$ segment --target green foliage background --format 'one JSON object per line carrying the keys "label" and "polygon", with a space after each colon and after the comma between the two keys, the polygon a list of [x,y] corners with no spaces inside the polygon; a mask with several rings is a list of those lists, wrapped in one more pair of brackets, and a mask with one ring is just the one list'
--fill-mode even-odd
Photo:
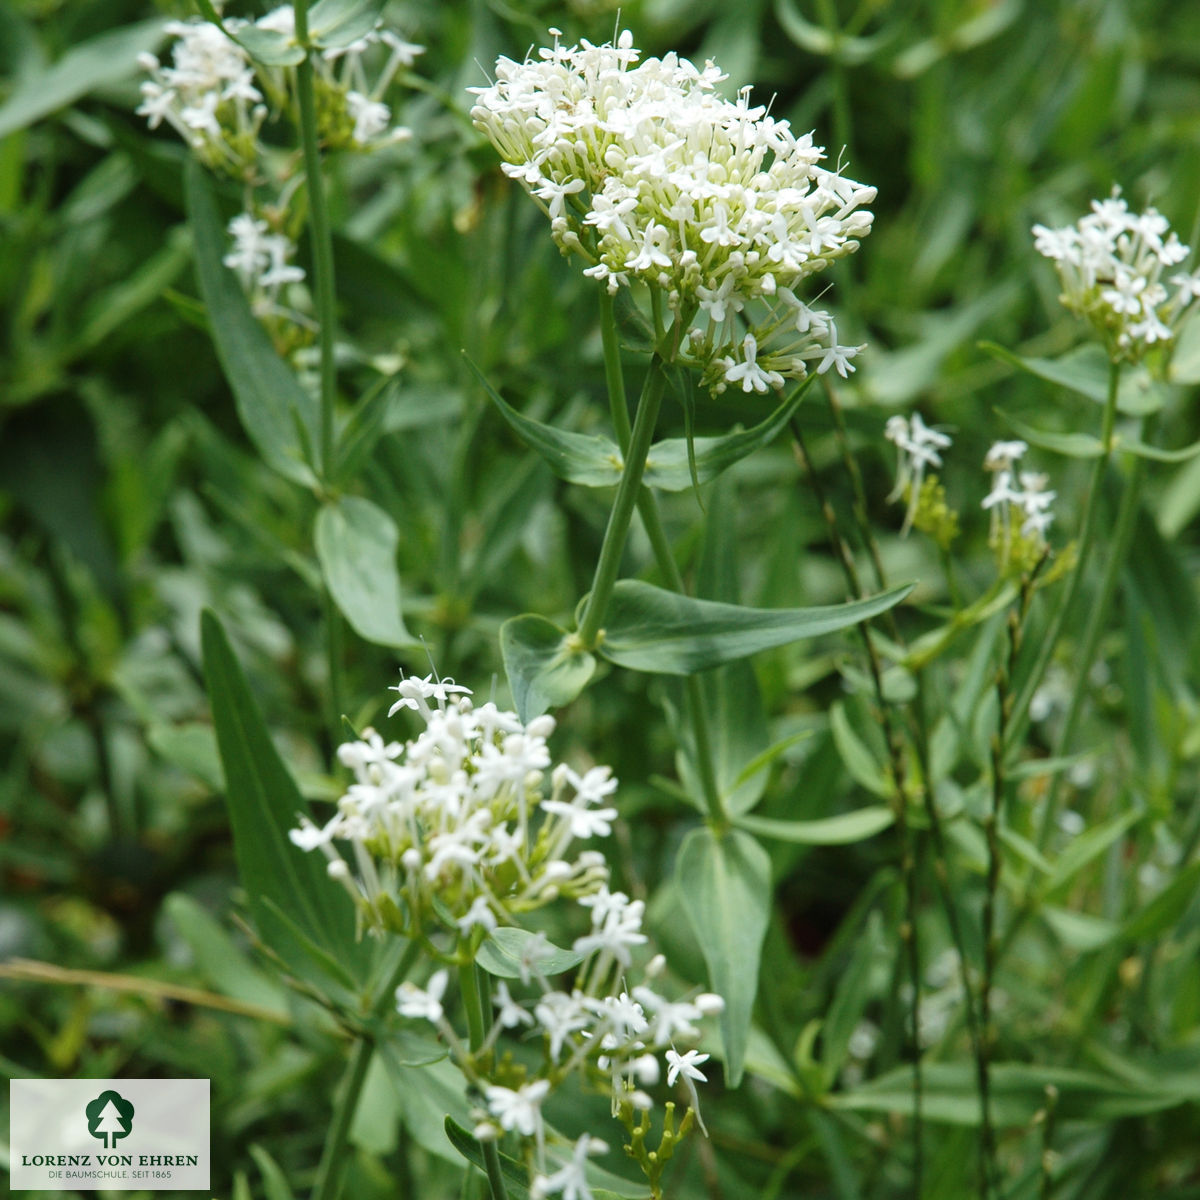
{"label": "green foliage background", "polygon": [[[0,20],[0,955],[112,975],[86,983],[0,975],[0,1067],[14,1075],[199,1075],[213,1078],[213,1195],[300,1194],[314,1169],[346,1047],[320,1009],[284,989],[228,913],[243,911],[201,663],[200,610],[219,612],[282,754],[311,803],[333,800],[313,501],[259,462],[246,438],[208,337],[183,204],[184,147],[137,119],[137,51],[162,46],[161,18],[178,10],[125,0],[7,0]],[[1096,431],[1097,405],[1014,370],[978,342],[1053,358],[1080,340],[1028,233],[1034,221],[1063,225],[1118,183],[1135,206],[1153,201],[1193,245],[1200,185],[1200,8],[1167,0],[634,0],[621,14],[645,51],[707,56],[849,162],[852,176],[878,186],[875,233],[836,274],[839,327],[871,345],[843,398],[891,578],[919,581],[916,633],[948,599],[935,547],[899,536],[883,420],[914,405],[956,436],[943,481],[965,529],[953,552],[958,583],[971,595],[990,580],[980,460],[1010,416],[1056,433]],[[518,443],[460,355],[462,350],[520,413],[578,432],[605,432],[604,378],[593,288],[555,252],[538,213],[465,120],[466,92],[501,52],[519,58],[553,24],[600,42],[616,20],[603,0],[390,3],[388,21],[430,49],[416,69],[429,85],[402,102],[411,144],[332,168],[345,397],[360,397],[384,371],[397,377],[358,489],[396,521],[404,624],[424,639],[440,673],[507,699],[497,640],[502,620],[530,610],[563,622],[590,584],[609,497],[563,484]],[[1006,963],[997,1089],[1011,1197],[1200,1197],[1200,980],[1196,535],[1200,471],[1196,460],[1154,469],[1080,740],[1096,770],[1069,793],[1088,828],[1044,870],[1011,846],[1012,888],[1040,872],[1038,913],[1022,926]],[[843,847],[768,842],[774,888],[747,1083],[706,1108],[713,1144],[692,1149],[672,1185],[678,1196],[886,1197],[909,1194],[911,1086],[899,1052],[896,849],[886,835]],[[618,877],[649,900],[651,929],[684,980],[706,980],[671,874],[696,813],[679,799],[675,686],[614,669],[564,713],[559,745],[589,749],[622,779]],[[667,525],[686,566],[707,553],[714,597],[779,608],[844,600],[814,497],[783,442],[738,466],[720,497],[666,496]],[[820,819],[870,805],[878,752],[848,637],[765,652],[727,693],[758,684],[774,739],[801,734],[774,770],[758,818]],[[439,1134],[439,1071],[398,1065],[369,1075],[345,1195],[457,1196],[462,1168]],[[973,1079],[955,1012],[929,1056],[927,1198],[971,1195]],[[356,728],[383,718],[381,699],[400,665],[426,674],[426,650],[348,635],[347,710]],[[978,732],[989,721],[984,633],[935,678],[935,712]],[[1156,437],[1168,447],[1196,440],[1200,339],[1185,331]],[[852,505],[824,407],[807,398],[799,414],[828,494],[841,513]],[[968,906],[983,884],[965,752],[952,849]],[[1059,545],[1076,532],[1086,464],[1040,454],[1060,493]],[[730,394],[697,405],[700,436],[765,419],[767,402]],[[1044,1084],[1059,1087],[1053,1192],[1039,1192]],[[861,1084],[843,1073],[852,1034],[864,1015],[882,1027]],[[929,887],[922,931],[931,963],[949,942]],[[668,402],[661,435],[683,436],[683,410]],[[625,571],[655,577],[636,538]],[[1032,810],[1047,780],[1032,773],[1021,794]]]}

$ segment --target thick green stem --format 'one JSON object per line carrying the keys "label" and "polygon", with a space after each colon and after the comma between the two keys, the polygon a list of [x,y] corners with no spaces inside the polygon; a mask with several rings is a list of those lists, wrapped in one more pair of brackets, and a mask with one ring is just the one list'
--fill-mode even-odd
{"label": "thick green stem", "polygon": [[[488,982],[477,965],[472,962],[461,966],[459,973],[460,988],[467,1019],[470,1051],[474,1054],[483,1046],[487,1032],[487,1015],[485,1009],[489,991]],[[493,1200],[506,1200],[506,1190],[502,1175],[498,1149],[494,1141],[487,1140],[480,1143],[487,1177]]]}
{"label": "thick green stem", "polygon": [[343,1161],[345,1157],[347,1136],[358,1102],[374,1048],[372,1039],[360,1038],[355,1044],[335,1107],[323,1150],[312,1195],[312,1200],[335,1200],[340,1191]]}
{"label": "thick green stem", "polygon": [[[336,303],[332,238],[325,192],[317,124],[312,48],[308,46],[308,0],[295,0],[294,9],[296,40],[307,51],[304,59],[297,67],[297,88],[301,136],[308,201],[308,226],[312,258],[314,300],[317,320],[320,369],[320,443],[317,449],[317,475],[326,486],[335,474],[334,454],[336,387],[334,354],[336,334]],[[330,732],[335,745],[340,739],[340,721],[343,710],[341,656],[342,638],[341,615],[326,588],[323,599],[330,694]]]}
{"label": "thick green stem", "polygon": [[663,359],[656,352],[652,358],[639,403],[619,486],[604,537],[592,587],[578,631],[578,638],[583,648],[591,650],[597,645],[610,598],[618,576],[620,563],[633,513],[637,503],[642,480],[666,381]]}
{"label": "thick green stem", "polygon": [[[1134,459],[1123,488],[1115,527],[1111,538],[1108,559],[1099,592],[1092,602],[1081,648],[1075,657],[1075,672],[1069,707],[1054,750],[1054,757],[1063,757],[1071,752],[1081,715],[1089,676],[1105,626],[1119,576],[1126,562],[1136,520],[1146,461],[1139,456]],[[1037,847],[1045,849],[1058,814],[1063,773],[1054,774],[1038,830]],[[1146,441],[1151,418],[1144,418],[1142,428],[1142,440]]]}
{"label": "thick green stem", "polygon": [[[371,1036],[365,1034],[356,1041],[343,1081],[321,1156],[311,1200],[335,1200],[340,1189],[342,1164],[345,1157],[348,1132],[359,1100],[374,1046]],[[412,940],[372,1006],[372,1016],[381,1017],[393,1002],[394,989],[407,976],[420,952],[419,943]]]}
{"label": "thick green stem", "polygon": [[[606,381],[612,420],[618,443],[627,461],[632,438],[621,361],[619,336],[616,325],[613,298],[602,289],[600,307]],[[689,722],[693,731],[697,764],[710,819],[716,826],[724,826],[726,816],[715,771],[707,711],[700,682],[695,676],[687,676],[685,686]],[[672,589],[682,594],[687,591],[663,525],[656,497],[649,488],[640,488],[636,504],[660,570]]]}
{"label": "thick green stem", "polygon": [[297,66],[297,86],[301,133],[309,207],[308,220],[312,258],[315,308],[318,322],[321,430],[319,474],[326,483],[333,474],[334,436],[334,412],[336,396],[334,352],[336,332],[336,306],[332,241],[318,136],[312,49],[308,45],[308,0],[296,0],[294,6],[297,43],[306,48],[306,58]]}
{"label": "thick green stem", "polygon": [[1028,710],[1034,694],[1040,686],[1050,663],[1063,627],[1076,601],[1094,546],[1104,475],[1111,456],[1120,376],[1120,362],[1112,362],[1110,366],[1108,389],[1103,413],[1101,434],[1102,450],[1095,462],[1078,546],[1076,563],[1063,596],[1048,628],[1039,643],[1037,656],[1016,696],[1003,748],[1006,754],[1021,743],[1028,723]]}

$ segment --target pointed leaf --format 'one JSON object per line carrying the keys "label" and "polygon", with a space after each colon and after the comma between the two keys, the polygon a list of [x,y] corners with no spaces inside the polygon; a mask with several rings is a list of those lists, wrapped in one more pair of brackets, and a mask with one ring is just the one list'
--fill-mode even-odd
{"label": "pointed leaf", "polygon": [[[481,944],[476,955],[477,963],[494,976],[506,979],[516,979],[529,974],[531,967],[546,976],[558,975],[578,965],[584,956],[538,939],[534,933],[520,928],[500,927],[491,932]],[[537,956],[531,960],[531,953]]]}
{"label": "pointed leaf", "polygon": [[589,487],[614,487],[620,482],[623,460],[618,445],[608,438],[563,431],[521,415],[503,400],[472,361],[467,357],[467,363],[502,416],[519,439],[543,458],[554,473],[566,481]]}
{"label": "pointed leaf", "polygon": [[[770,443],[785,426],[798,407],[815,375],[804,382],[763,421],[752,428],[723,436],[694,439],[695,470],[698,481],[702,483],[712,480],[737,462]],[[643,484],[668,491],[682,491],[693,486],[688,440],[684,439],[665,439],[653,445],[648,455]]]}
{"label": "pointed leaf", "polygon": [[693,931],[703,951],[713,991],[723,996],[726,1006],[721,1018],[728,1086],[736,1088],[742,1076],[753,1007],[757,993],[761,950],[767,927],[771,900],[771,871],[769,855],[750,834],[735,829],[719,835],[708,825],[691,831],[684,840],[677,859],[676,878]]}
{"label": "pointed leaf", "polygon": [[416,641],[407,630],[402,617],[400,585],[396,562],[399,533],[391,517],[370,501],[359,497],[344,496],[323,506],[316,517],[315,546],[326,583],[339,609],[355,631],[366,640],[379,645],[407,647]]}
{"label": "pointed leaf", "polygon": [[596,665],[594,656],[574,646],[572,635],[544,618],[531,613],[506,620],[500,631],[501,652],[516,710],[523,721],[570,702],[582,691],[592,677]]}
{"label": "pointed leaf", "polygon": [[[643,481],[645,486],[677,492],[714,479],[731,466],[774,439],[797,408],[808,385],[807,381],[759,425],[721,437],[694,438],[689,449],[689,438],[666,439],[653,445],[648,453]],[[468,358],[468,363],[502,416],[522,443],[539,454],[557,476],[577,485],[593,487],[616,487],[620,480],[624,460],[618,445],[608,437],[564,431],[524,416],[507,404]],[[694,464],[690,459],[690,449],[694,454]]]}
{"label": "pointed leaf", "polygon": [[1104,451],[1104,444],[1100,438],[1083,432],[1056,433],[1039,430],[997,408],[996,413],[1019,437],[1031,445],[1069,457],[1086,459],[1100,457]]}
{"label": "pointed leaf", "polygon": [[359,40],[376,28],[386,0],[317,0],[308,13],[310,34],[316,44],[323,49],[335,49],[345,47]]}
{"label": "pointed leaf", "polygon": [[738,827],[758,836],[805,845],[845,845],[865,840],[892,826],[895,818],[892,810],[885,806],[868,806],[851,812],[827,818],[794,821],[759,817],[749,814],[734,817],[733,821]]}
{"label": "pointed leaf", "polygon": [[187,204],[195,240],[196,271],[217,354],[234,396],[242,425],[266,463],[281,474],[304,486],[313,486],[316,478],[305,457],[299,430],[303,427],[309,446],[319,445],[319,418],[316,402],[301,386],[290,369],[276,353],[269,338],[254,316],[235,274],[224,265],[225,235],[212,191],[198,163],[190,161],[186,173]]}
{"label": "pointed leaf", "polygon": [[355,944],[353,909],[327,877],[322,856],[303,852],[290,842],[286,832],[297,824],[298,814],[307,814],[307,806],[277,752],[218,618],[206,610],[201,621],[204,669],[227,787],[226,800],[231,820],[238,871],[252,917],[263,939],[290,964],[299,967],[311,962],[308,951],[277,912],[286,913],[304,935],[342,961],[362,957]]}
{"label": "pointed leaf", "polygon": [[752,655],[760,651],[842,629],[892,608],[909,594],[913,585],[905,585],[863,600],[804,609],[759,609],[689,598],[637,580],[620,580],[614,588],[598,653],[612,663],[648,673],[689,674]]}
{"label": "pointed leaf", "polygon": [[[1089,344],[1076,348],[1054,360],[1021,356],[995,343],[981,342],[980,347],[1002,361],[1044,380],[1085,396],[1097,403],[1104,404],[1107,395],[1110,365],[1108,357],[1099,345]],[[1122,373],[1118,397],[1118,410],[1128,415],[1145,415],[1161,408],[1164,401],[1163,389],[1153,382],[1145,368],[1126,368]]]}
{"label": "pointed leaf", "polygon": [[137,58],[140,53],[153,51],[165,38],[165,21],[160,17],[106,31],[71,48],[52,64],[21,75],[0,110],[0,138],[26,127],[77,100],[97,88],[132,76],[138,71]]}
{"label": "pointed leaf", "polygon": [[[1104,1073],[1030,1063],[996,1063],[991,1068],[992,1117],[998,1126],[1027,1126],[1044,1104],[1047,1084],[1058,1089],[1058,1119],[1101,1122],[1172,1108],[1188,1099],[1182,1092],[1167,1088],[1139,1088]],[[967,1126],[979,1124],[980,1108],[974,1064],[965,1061],[952,1063],[929,1063],[925,1065],[923,1112],[928,1121]],[[914,1106],[911,1067],[903,1066],[850,1090],[831,1095],[827,1102],[833,1107],[854,1111],[911,1114]]]}

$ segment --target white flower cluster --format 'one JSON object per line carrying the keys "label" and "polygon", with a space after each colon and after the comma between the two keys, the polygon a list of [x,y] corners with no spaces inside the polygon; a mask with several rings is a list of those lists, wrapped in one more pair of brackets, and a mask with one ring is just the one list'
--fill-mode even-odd
{"label": "white flower cluster", "polygon": [[898,414],[890,416],[885,426],[884,437],[897,446],[897,461],[896,484],[888,500],[899,499],[907,494],[908,506],[902,533],[906,533],[912,525],[918,507],[926,469],[943,465],[940,452],[952,444],[949,436],[926,425],[918,413],[913,413],[910,419]]}
{"label": "white flower cluster", "polygon": [[[255,22],[230,17],[223,22],[231,37],[220,28],[200,18],[169,23],[165,30],[175,38],[169,66],[148,52],[139,57],[139,64],[151,77],[141,84],[142,102],[136,112],[147,117],[151,129],[165,122],[175,129],[207,166],[249,180],[257,179],[263,153],[258,136],[272,106],[283,107],[291,93],[292,69],[254,64],[246,50],[233,38],[245,32],[277,34],[284,43],[295,38],[294,10],[283,5]],[[422,49],[378,27],[350,45],[327,48],[315,57],[321,137],[327,147],[368,149],[407,138],[411,131],[391,124],[393,114],[382,98],[400,68],[410,66]],[[371,84],[363,60],[378,44],[388,48],[388,59]]]}
{"label": "white flower cluster", "polygon": [[992,513],[992,540],[1006,546],[1011,542],[1015,512],[1021,521],[1020,534],[1032,540],[1038,548],[1044,547],[1046,534],[1055,516],[1049,508],[1056,497],[1056,491],[1047,490],[1048,476],[1042,473],[1016,470],[1016,465],[1029,448],[1024,441],[998,441],[989,448],[984,460],[984,469],[994,475],[992,489],[982,501],[982,507]]}
{"label": "white flower cluster", "polygon": [[1170,342],[1183,309],[1200,293],[1200,272],[1180,272],[1170,277],[1174,292],[1161,280],[1164,270],[1182,263],[1191,252],[1170,229],[1168,221],[1152,206],[1142,214],[1132,213],[1116,188],[1109,198],[1092,202],[1092,211],[1073,226],[1053,230],[1041,225],[1033,226],[1036,250],[1055,262],[1063,288],[1061,300],[1068,309],[1088,319],[1101,334],[1113,360],[1139,361],[1150,348]]}
{"label": "white flower cluster", "polygon": [[[640,933],[642,903],[603,888],[594,898],[593,927],[608,927],[608,936],[577,939],[574,949],[585,956],[576,978],[587,983],[568,992],[556,989],[539,968],[538,942],[549,952],[543,936],[530,939],[523,984],[536,984],[538,995],[521,1001],[513,996],[506,983],[498,981],[493,999],[497,1012],[479,1054],[488,1053],[505,1030],[527,1030],[540,1036],[545,1059],[536,1077],[506,1084],[477,1081],[487,1107],[474,1131],[478,1139],[494,1138],[509,1131],[531,1140],[536,1164],[532,1195],[545,1196],[586,1186],[583,1173],[587,1154],[603,1153],[606,1145],[594,1138],[575,1144],[572,1163],[552,1175],[548,1173],[543,1102],[573,1073],[610,1094],[614,1115],[624,1106],[630,1111],[648,1112],[654,1104],[646,1089],[658,1084],[665,1071],[667,1086],[684,1085],[690,1110],[703,1131],[696,1082],[708,1082],[701,1068],[710,1056],[689,1045],[700,1037],[700,1022],[723,1011],[724,1000],[709,992],[684,1001],[669,1001],[646,983],[628,987],[629,945],[647,940]],[[470,1062],[441,1005],[450,975],[444,969],[436,972],[424,989],[407,982],[397,990],[398,1009],[402,1016],[431,1021],[470,1070]],[[652,981],[666,966],[660,955],[646,964],[645,977]]]}
{"label": "white flower cluster", "polygon": [[240,213],[229,222],[228,231],[234,247],[223,259],[224,265],[235,272],[250,298],[253,311],[260,318],[282,315],[293,321],[303,320],[299,314],[281,304],[280,292],[290,285],[302,282],[305,278],[305,270],[289,261],[295,251],[295,245],[286,234],[270,231],[267,221],[250,213]]}
{"label": "white flower cluster", "polygon": [[[452,682],[405,678],[394,690],[401,695],[390,711],[411,707],[425,720],[425,728],[411,743],[385,742],[373,729],[339,749],[339,760],[354,771],[355,780],[338,802],[336,815],[321,829],[306,819],[289,836],[303,850],[319,848],[329,857],[329,874],[347,888],[368,928],[414,935],[441,923],[467,936],[477,927],[485,931],[563,896],[592,896],[609,877],[604,855],[587,849],[568,861],[571,843],[609,834],[617,812],[606,804],[618,785],[608,767],[596,766],[580,775],[564,763],[552,768],[546,741],[556,722],[544,715],[524,726],[516,715],[489,702],[475,708],[467,689]],[[627,931],[614,929],[608,933],[614,954]],[[347,843],[350,861],[339,854],[333,842]],[[542,793],[549,769],[550,794]]]}
{"label": "white flower cluster", "polygon": [[[795,292],[805,280],[854,250],[871,228],[875,190],[819,166],[823,149],[750,103],[746,89],[731,103],[714,90],[725,77],[710,60],[702,69],[673,54],[641,61],[627,30],[612,44],[563,47],[553,30],[555,44],[522,63],[500,58],[492,86],[476,88],[472,119],[499,151],[506,173],[519,180],[547,211],[556,243],[589,261],[585,273],[605,283],[611,293],[636,279],[662,291],[685,325],[701,314],[705,327],[692,329],[686,351],[707,370],[709,386],[761,392],[807,374],[810,365],[846,376],[860,347],[839,345],[833,316],[810,307]],[[750,332],[743,337],[734,320],[743,310]]]}

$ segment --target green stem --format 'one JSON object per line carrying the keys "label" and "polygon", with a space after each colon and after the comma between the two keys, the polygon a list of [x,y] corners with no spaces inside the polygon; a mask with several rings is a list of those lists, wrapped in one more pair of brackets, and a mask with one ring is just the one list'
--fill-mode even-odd
{"label": "green stem", "polygon": [[306,51],[306,58],[297,66],[297,86],[302,144],[309,204],[308,221],[313,263],[314,295],[319,340],[321,433],[319,475],[325,483],[333,475],[334,431],[334,414],[336,395],[334,352],[336,328],[336,304],[332,239],[318,137],[312,50],[308,45],[308,0],[296,0],[294,5],[296,40]]}
{"label": "green stem", "polygon": [[607,527],[594,579],[577,635],[582,648],[590,650],[597,645],[610,598],[618,576],[621,558],[636,505],[666,381],[663,359],[657,352],[653,355],[640,399],[619,486]]}
{"label": "green stem", "polygon": [[[474,1054],[483,1045],[487,1032],[487,1019],[485,1013],[485,1001],[489,989],[487,981],[478,967],[473,961],[462,966],[459,971],[460,988],[467,1019],[470,1051]],[[493,1200],[506,1200],[506,1191],[501,1168],[498,1149],[494,1141],[488,1140],[480,1143],[485,1169]]]}
{"label": "green stem", "polygon": [[361,1092],[374,1047],[372,1039],[363,1037],[356,1042],[342,1084],[324,1146],[312,1195],[312,1200],[335,1200],[341,1188],[341,1167],[345,1157],[347,1135]]}
{"label": "green stem", "polygon": [[[1075,671],[1070,704],[1053,753],[1055,758],[1070,754],[1081,715],[1088,679],[1103,632],[1120,573],[1126,562],[1136,520],[1146,461],[1138,455],[1133,462],[1123,488],[1108,558],[1099,592],[1091,606],[1081,649],[1075,657]],[[1054,774],[1038,831],[1037,845],[1041,850],[1046,846],[1058,813],[1063,772]],[[1149,417],[1143,419],[1141,439],[1146,442],[1151,422]]]}
{"label": "green stem", "polygon": [[[368,1033],[356,1041],[343,1081],[323,1148],[311,1200],[335,1200],[340,1189],[342,1164],[345,1157],[347,1136],[362,1090],[374,1045],[372,1037]],[[395,988],[409,973],[420,951],[419,943],[412,941],[406,948],[394,971],[372,1006],[371,1015],[380,1018],[393,1002]]]}
{"label": "green stem", "polygon": [[1050,662],[1063,627],[1077,599],[1094,545],[1104,475],[1111,456],[1120,376],[1120,362],[1110,363],[1108,389],[1103,413],[1101,435],[1102,451],[1095,461],[1078,547],[1077,561],[1064,594],[1047,630],[1041,639],[1033,665],[1016,695],[1003,749],[1007,753],[1020,744],[1028,723],[1028,710],[1034,694],[1040,686]]}
{"label": "green stem", "polygon": [[601,329],[606,383],[610,406],[611,418],[622,452],[627,454],[631,432],[620,350],[619,336],[615,320],[614,299],[605,288],[601,288],[600,299]]}
{"label": "green stem", "polygon": [[[632,438],[621,361],[619,335],[616,325],[613,297],[602,289],[600,303],[601,325],[606,381],[612,420],[618,443],[627,462]],[[695,676],[687,676],[685,690],[689,721],[693,730],[697,764],[710,820],[720,829],[727,820],[715,771],[710,730],[701,683]],[[685,584],[663,525],[657,499],[650,489],[640,487],[636,504],[660,570],[671,589],[686,595]]]}
{"label": "green stem", "polygon": [[[857,626],[867,654],[880,723],[884,730],[895,794],[892,806],[895,815],[905,906],[900,932],[905,962],[913,992],[908,1031],[913,1071],[913,1189],[914,1197],[921,1197],[924,1155],[924,1082],[920,1042],[921,981],[920,948],[917,919],[919,896],[916,847],[909,820],[907,790],[908,775],[904,737],[893,719],[883,686],[883,666],[868,622]],[[825,523],[830,543],[852,596],[860,599],[864,594],[857,568],[839,527],[836,515],[820,481],[808,451],[800,423],[793,417],[789,423],[800,462],[808,475],[813,494]],[[882,580],[882,566],[876,559],[876,568]],[[923,788],[928,789],[928,780],[922,780]]]}

